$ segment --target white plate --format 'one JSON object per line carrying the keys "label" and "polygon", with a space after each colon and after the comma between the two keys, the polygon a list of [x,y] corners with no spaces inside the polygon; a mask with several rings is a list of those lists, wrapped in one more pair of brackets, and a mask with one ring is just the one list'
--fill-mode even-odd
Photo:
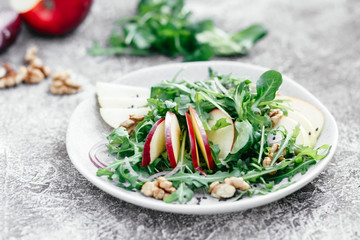
{"label": "white plate", "polygon": [[[183,205],[175,203],[171,204],[167,204],[162,201],[147,197],[136,191],[128,191],[116,186],[114,182],[110,181],[105,177],[96,177],[97,168],[90,162],[88,155],[90,148],[99,141],[104,140],[111,130],[103,121],[100,117],[95,95],[91,98],[82,102],[76,109],[72,116],[68,127],[66,145],[69,156],[74,165],[88,180],[101,189],[110,194],[120,199],[139,206],[162,211],[186,214],[210,214],[230,212],[243,210],[266,204],[282,198],[292,193],[306,185],[316,177],[322,171],[332,158],[336,148],[338,137],[338,129],[334,118],[324,105],[308,91],[294,81],[284,76],[283,77],[283,82],[280,92],[285,95],[294,96],[305,100],[317,106],[325,115],[325,124],[323,131],[318,140],[317,145],[329,144],[333,146],[328,156],[309,169],[305,175],[296,174],[292,180],[296,182],[285,188],[266,195],[260,195],[249,198],[245,198],[235,202],[233,200],[223,201],[219,201],[209,196],[205,200],[200,196],[195,195],[192,201]],[[172,79],[176,73],[183,69],[180,75],[190,80],[205,79],[208,77],[208,68],[210,67],[220,74],[227,74],[231,73],[236,76],[247,76],[251,80],[255,82],[262,73],[268,69],[256,66],[234,62],[218,61],[208,62],[182,63],[164,65],[143,69],[129,74],[116,81],[118,83],[132,85],[149,87],[154,84],[166,79]]]}

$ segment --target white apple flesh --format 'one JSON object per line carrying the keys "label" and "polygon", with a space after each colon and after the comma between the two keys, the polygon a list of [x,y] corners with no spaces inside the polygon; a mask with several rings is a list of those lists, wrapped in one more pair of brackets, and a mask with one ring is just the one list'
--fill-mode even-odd
{"label": "white apple flesh", "polygon": [[122,97],[98,97],[98,100],[100,107],[105,108],[136,108],[145,106],[147,103],[147,98],[139,97],[140,98]]}
{"label": "white apple flesh", "polygon": [[149,88],[137,87],[133,86],[125,85],[110,83],[101,82],[97,82],[96,84],[96,88],[97,96],[100,98],[106,97],[109,98],[120,98],[118,97],[125,98],[149,98],[150,96],[150,90]]}
{"label": "white apple flesh", "polygon": [[231,152],[234,143],[235,135],[235,127],[233,122],[231,118],[230,118],[220,110],[218,109],[214,109],[209,113],[212,117],[212,119],[208,120],[208,124],[210,127],[214,126],[219,119],[225,118],[227,122],[231,124],[231,125],[221,128],[215,131],[206,131],[207,135],[209,141],[213,142],[213,144],[218,144],[220,151],[219,155],[217,156],[221,159],[225,159],[227,155]]}
{"label": "white apple flesh", "polygon": [[150,108],[136,108],[132,109],[124,108],[100,108],[100,114],[103,120],[110,126],[114,128],[118,128],[122,122],[128,119],[129,119],[129,115],[133,114],[138,115],[144,115],[148,113],[149,109]]}
{"label": "white apple flesh", "polygon": [[172,168],[175,168],[177,164],[180,150],[180,139],[181,131],[179,123],[176,115],[172,112],[168,111],[165,117],[165,138],[166,148],[168,155],[169,160]]}
{"label": "white apple flesh", "polygon": [[214,169],[214,165],[212,156],[210,146],[207,135],[200,118],[195,110],[195,109],[190,106],[189,107],[189,111],[191,118],[196,138],[204,158],[209,169],[212,170]]}
{"label": "white apple flesh", "polygon": [[[295,128],[296,128],[298,124],[299,123],[294,120],[290,118],[283,116],[276,126],[274,126],[274,129],[278,129],[282,125],[287,131],[289,135],[292,135]],[[306,131],[301,125],[299,134],[296,139],[296,144],[301,145],[308,146],[312,145],[310,141],[309,136]],[[271,134],[268,135],[268,141],[271,145],[273,143],[278,143],[282,140],[282,136],[279,132],[275,135]]]}
{"label": "white apple flesh", "polygon": [[308,146],[313,147],[314,147],[317,139],[315,133],[315,129],[311,124],[307,118],[306,118],[300,113],[296,111],[288,111],[288,115],[287,117],[299,123],[304,129],[309,137],[310,145]]}
{"label": "white apple flesh", "polygon": [[162,118],[155,123],[151,129],[146,139],[144,146],[142,163],[142,167],[144,167],[150,164],[156,159],[160,156],[160,154],[164,152],[166,148],[165,141],[165,118]]}
{"label": "white apple flesh", "polygon": [[321,132],[324,125],[325,119],[323,113],[318,108],[311,104],[305,101],[295,97],[283,96],[284,95],[279,95],[275,98],[281,100],[290,100],[283,103],[283,104],[287,105],[304,116],[307,120],[308,119],[311,124],[315,129],[314,136],[315,134],[316,139],[318,138]]}

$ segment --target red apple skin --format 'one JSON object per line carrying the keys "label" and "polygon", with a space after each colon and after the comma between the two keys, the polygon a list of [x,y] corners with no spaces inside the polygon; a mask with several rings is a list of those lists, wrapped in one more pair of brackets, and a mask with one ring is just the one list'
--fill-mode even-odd
{"label": "red apple skin", "polygon": [[144,167],[150,164],[151,160],[150,150],[150,146],[152,138],[159,124],[160,125],[165,119],[166,118],[161,118],[163,119],[158,120],[153,126],[150,131],[147,137],[144,145],[143,156],[142,163],[142,167]]}
{"label": "red apple skin", "polygon": [[200,162],[197,145],[196,146],[196,141],[195,134],[192,122],[190,115],[186,112],[185,113],[185,114],[188,130],[189,135],[190,149],[193,163],[194,169],[200,172],[204,175],[206,175],[204,171],[200,168]]}
{"label": "red apple skin", "polygon": [[195,120],[196,124],[197,124],[200,131],[200,134],[204,144],[207,160],[208,167],[210,170],[214,170],[214,165],[212,156],[211,151],[210,145],[208,140],[207,135],[200,118],[199,117],[197,113],[193,107],[189,106],[189,111],[191,115]]}
{"label": "red apple skin", "polygon": [[0,22],[4,24],[4,26],[0,31],[0,52],[1,52],[8,48],[15,40],[20,30],[21,24],[21,20],[19,15],[15,11],[8,9],[4,10],[0,10]]}
{"label": "red apple skin", "polygon": [[40,0],[33,8],[26,12],[20,14],[25,23],[32,29],[37,32],[48,35],[63,35],[75,29],[83,20],[86,16],[89,10],[93,0]]}
{"label": "red apple skin", "polygon": [[166,148],[168,155],[169,161],[171,165],[172,168],[175,168],[177,164],[176,157],[174,151],[172,142],[171,127],[171,122],[173,117],[177,118],[175,117],[177,116],[173,113],[169,111],[168,111],[165,117],[165,136]]}

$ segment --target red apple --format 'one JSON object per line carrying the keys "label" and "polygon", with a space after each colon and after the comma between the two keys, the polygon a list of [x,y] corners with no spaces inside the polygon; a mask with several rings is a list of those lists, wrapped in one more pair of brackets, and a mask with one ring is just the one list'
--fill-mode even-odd
{"label": "red apple", "polygon": [[219,109],[214,109],[209,113],[212,117],[212,119],[208,120],[208,124],[210,127],[214,126],[219,119],[225,118],[227,122],[231,124],[231,125],[221,128],[215,131],[206,131],[207,135],[209,141],[213,142],[213,144],[218,144],[219,148],[220,148],[220,152],[218,157],[221,159],[225,159],[227,155],[231,152],[234,143],[235,135],[235,126],[231,118],[230,118],[223,112]]}
{"label": "red apple", "polygon": [[86,16],[91,6],[92,0],[10,0],[10,3],[14,10],[18,12],[26,24],[32,29],[40,33],[51,35],[63,35],[75,29],[82,21]]}
{"label": "red apple", "polygon": [[176,116],[173,112],[168,111],[165,117],[165,142],[169,160],[172,168],[175,168],[177,164],[180,150],[180,139],[181,131],[178,120]]}
{"label": "red apple", "polygon": [[152,163],[155,159],[159,157],[161,153],[165,151],[166,148],[165,143],[165,118],[162,118],[155,123],[151,129],[146,139],[143,152],[142,167],[144,167]]}
{"label": "red apple", "polygon": [[207,135],[200,118],[195,110],[195,109],[190,106],[189,107],[189,111],[193,125],[194,130],[196,138],[202,153],[209,169],[212,170],[214,169],[214,165],[212,156],[210,146]]}
{"label": "red apple", "polygon": [[21,23],[20,17],[17,13],[12,10],[7,9],[5,10],[1,10],[0,13],[0,52],[4,50],[10,46],[15,40],[17,36],[20,29]]}
{"label": "red apple", "polygon": [[198,151],[195,134],[193,125],[192,120],[190,116],[186,111],[185,114],[187,125],[189,135],[190,149],[193,163],[194,169],[201,172],[201,173],[205,172],[200,168],[200,160],[199,156]]}

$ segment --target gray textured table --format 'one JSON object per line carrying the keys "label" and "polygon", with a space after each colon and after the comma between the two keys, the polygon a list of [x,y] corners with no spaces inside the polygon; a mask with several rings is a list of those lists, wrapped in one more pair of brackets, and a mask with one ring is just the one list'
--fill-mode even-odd
{"label": "gray textured table", "polygon": [[[307,88],[324,103],[335,116],[340,130],[339,146],[334,158],[326,170],[310,184],[290,196],[269,205],[246,211],[223,215],[201,216],[191,216],[163,213],[141,208],[114,198],[93,186],[73,167],[66,152],[65,135],[69,118],[76,105],[91,93],[90,86],[97,81],[112,81],[128,72],[148,66],[180,61],[159,56],[150,58],[125,56],[104,58],[88,56],[85,51],[96,40],[105,41],[116,18],[134,13],[136,2],[121,0],[99,0],[94,3],[87,19],[74,33],[63,38],[49,39],[33,36],[24,27],[15,45],[0,57],[1,62],[6,61],[14,66],[19,66],[26,48],[34,44],[40,47],[40,56],[48,66],[58,70],[71,69],[82,77],[87,86],[84,92],[71,96],[54,96],[49,93],[50,79],[36,85],[21,85],[15,88],[0,91],[0,162],[2,169],[0,173],[0,232],[3,239],[360,239],[360,79],[360,1],[355,0],[251,1],[199,1],[188,1],[188,7],[193,10],[196,18],[213,17],[218,25],[230,32],[254,22],[265,23],[270,31],[269,35],[255,47],[248,56],[231,60],[256,64],[276,69],[291,77]],[[0,6],[6,6],[6,1],[1,1]]]}

